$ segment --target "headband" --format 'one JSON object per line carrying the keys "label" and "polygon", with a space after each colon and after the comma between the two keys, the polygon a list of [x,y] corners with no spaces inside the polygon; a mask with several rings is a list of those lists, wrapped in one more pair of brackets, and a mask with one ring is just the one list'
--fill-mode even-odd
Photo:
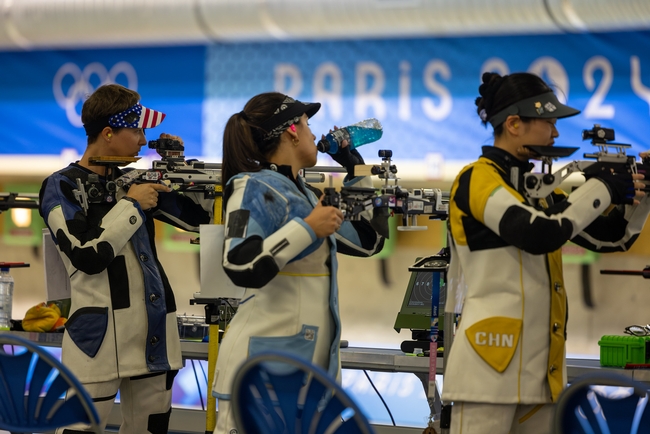
{"label": "headband", "polygon": [[310,118],[317,113],[321,106],[321,103],[304,103],[287,96],[286,97],[270,118],[260,123],[259,127],[266,131],[264,139],[266,141],[278,137],[288,128],[299,121],[301,116],[305,113]]}

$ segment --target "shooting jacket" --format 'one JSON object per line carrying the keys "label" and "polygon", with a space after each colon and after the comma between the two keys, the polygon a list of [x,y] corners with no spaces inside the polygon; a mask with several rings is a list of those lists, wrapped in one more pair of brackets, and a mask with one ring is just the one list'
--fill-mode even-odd
{"label": "shooting jacket", "polygon": [[635,241],[650,211],[650,203],[645,197],[639,206],[617,206],[606,215],[602,214],[609,208],[611,198],[607,185],[596,179],[591,179],[567,196],[558,190],[543,200],[528,201],[517,186],[523,186],[523,173],[530,171],[530,164],[520,162],[505,151],[492,147],[484,147],[481,158],[463,169],[453,183],[450,202],[450,234],[451,260],[448,278],[449,288],[446,311],[455,312],[454,303],[464,296],[460,321],[446,366],[443,400],[511,404],[531,404],[555,402],[566,383],[565,345],[567,314],[567,297],[562,274],[561,247],[569,240],[588,249],[601,252],[624,251]]}
{"label": "shooting jacket", "polygon": [[[318,203],[319,197],[306,186],[301,177],[294,180],[289,167],[281,166],[273,170],[239,174],[229,180],[225,193],[226,201],[226,222],[223,266],[226,273],[237,286],[246,287],[237,311],[228,327],[219,350],[213,385],[213,396],[226,400],[230,398],[232,381],[240,365],[251,355],[270,349],[287,351],[316,363],[337,377],[340,371],[339,348],[341,333],[337,278],[337,252],[359,256],[369,256],[381,250],[384,239],[369,226],[370,212],[364,211],[362,221],[345,221],[337,233],[326,238],[317,239],[314,232],[304,220]],[[370,178],[355,178],[346,184],[361,187],[373,187]]]}
{"label": "shooting jacket", "polygon": [[[153,217],[187,230],[198,232],[199,225],[210,221],[210,214],[187,197],[174,193],[159,193],[158,207],[144,212],[137,203],[123,199],[110,202],[90,203],[87,216],[73,193],[77,186],[77,178],[83,184],[88,180],[89,170],[74,163],[44,179],[40,192],[40,212],[50,231],[64,264],[71,283],[71,308],[62,345],[62,360],[82,382],[100,382],[181,368],[182,364],[174,295],[156,253]],[[100,183],[105,183],[106,179],[99,177]],[[125,196],[122,190],[117,197]]]}

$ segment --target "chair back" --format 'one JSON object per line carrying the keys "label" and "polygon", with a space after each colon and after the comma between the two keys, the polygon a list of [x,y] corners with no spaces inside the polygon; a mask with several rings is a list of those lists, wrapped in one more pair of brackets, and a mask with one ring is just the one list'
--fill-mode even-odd
{"label": "chair back", "polygon": [[[52,431],[57,428],[77,423],[89,424],[96,433],[101,433],[98,414],[91,398],[82,385],[70,371],[57,359],[37,345],[28,340],[10,333],[0,333],[0,429],[12,432],[37,432]],[[21,351],[16,347],[22,347],[26,351]],[[11,350],[4,346],[12,346]]]}
{"label": "chair back", "polygon": [[648,386],[621,374],[606,372],[585,375],[578,378],[563,391],[558,400],[554,417],[554,433],[561,434],[650,434],[650,410],[648,390]]}
{"label": "chair back", "polygon": [[373,430],[368,421],[357,405],[326,371],[310,362],[285,352],[271,351],[257,354],[249,358],[238,371],[234,380],[231,405],[238,429],[245,434],[261,433],[270,434],[344,434],[351,433],[372,434]]}

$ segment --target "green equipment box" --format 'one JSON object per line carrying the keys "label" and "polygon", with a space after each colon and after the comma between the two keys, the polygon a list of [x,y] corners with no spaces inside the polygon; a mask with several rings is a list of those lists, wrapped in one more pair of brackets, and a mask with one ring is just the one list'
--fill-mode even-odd
{"label": "green equipment box", "polygon": [[600,365],[603,366],[624,368],[628,364],[646,364],[650,363],[650,336],[631,336],[605,335],[598,342],[600,349]]}

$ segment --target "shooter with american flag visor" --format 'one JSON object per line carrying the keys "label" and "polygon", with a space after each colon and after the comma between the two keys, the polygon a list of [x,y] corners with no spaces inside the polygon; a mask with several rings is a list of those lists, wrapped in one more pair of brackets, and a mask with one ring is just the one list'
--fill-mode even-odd
{"label": "shooter with american flag visor", "polygon": [[[200,224],[210,223],[212,203],[197,203],[197,198],[170,190],[166,185],[155,183],[132,184],[127,191],[114,187],[112,195],[85,203],[79,200],[80,187],[87,186],[107,191],[112,176],[122,176],[127,169],[109,168],[102,161],[128,161],[128,157],[136,157],[142,146],[146,145],[145,129],[158,126],[166,116],[162,113],[142,106],[137,92],[115,84],[100,86],[83,104],[82,117],[88,144],[80,160],[49,176],[44,182],[40,192],[40,212],[49,229],[70,280],[71,306],[62,346],[62,360],[82,383],[93,399],[104,428],[112,408],[115,396],[120,392],[122,416],[121,433],[139,434],[147,432],[167,433],[171,407],[171,389],[175,375],[182,366],[174,293],[156,252],[154,218],[188,231],[198,232]],[[58,434],[86,432],[88,427],[74,426],[57,430]],[[180,140],[175,136],[163,133],[159,137]]]}

